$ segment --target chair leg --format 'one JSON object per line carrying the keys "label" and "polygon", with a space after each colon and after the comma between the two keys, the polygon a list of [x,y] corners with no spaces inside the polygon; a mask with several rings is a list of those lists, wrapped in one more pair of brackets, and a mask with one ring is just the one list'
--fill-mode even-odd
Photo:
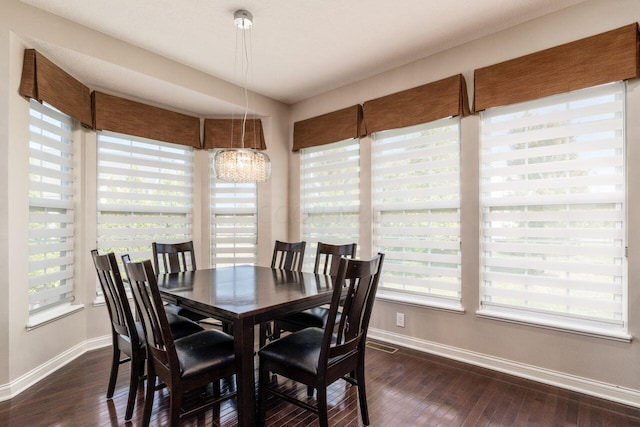
{"label": "chair leg", "polygon": [[273,330],[271,335],[273,340],[279,339],[281,335],[281,331],[278,321],[274,321],[273,324]]}
{"label": "chair leg", "polygon": [[130,378],[129,391],[127,405],[125,415],[125,421],[130,420],[132,416],[137,394],[138,387],[141,376],[141,372],[144,368],[144,360],[139,360],[141,355],[132,355],[131,360],[130,369],[131,367]]}
{"label": "chair leg", "polygon": [[313,387],[309,386],[307,386],[307,397],[311,398],[313,397],[314,389]]}
{"label": "chair leg", "polygon": [[180,387],[176,387],[176,388],[170,391],[170,427],[179,427],[180,423],[180,419],[182,400],[182,391]]}
{"label": "chair leg", "polygon": [[113,348],[111,371],[110,376],[107,393],[107,398],[112,398],[114,393],[117,377],[119,367],[120,353],[116,340],[114,338],[112,346]]}
{"label": "chair leg", "polygon": [[151,363],[147,363],[147,374],[146,393],[144,405],[144,411],[142,423],[142,427],[148,427],[150,423],[150,419],[151,417],[154,397],[156,388],[155,386],[156,380],[156,376],[150,364]]}
{"label": "chair leg", "polygon": [[268,385],[270,380],[269,375],[269,371],[262,366],[262,362],[260,362],[259,374],[258,395],[258,426],[263,427],[266,422],[266,394],[265,389]]}
{"label": "chair leg", "polygon": [[364,363],[359,363],[356,373],[358,392],[359,401],[362,420],[364,425],[367,426],[370,424],[366,394],[365,378],[365,374]]}
{"label": "chair leg", "polygon": [[233,329],[232,324],[224,322],[222,324],[222,331],[228,334],[233,335]]}
{"label": "chair leg", "polygon": [[215,380],[212,384],[214,398],[219,398],[221,394],[221,380]]}
{"label": "chair leg", "polygon": [[322,387],[322,386],[317,388],[317,403],[318,407],[319,427],[328,427],[328,419],[327,396],[327,390],[326,386]]}
{"label": "chair leg", "polygon": [[264,322],[259,325],[259,348],[262,348],[266,344],[267,338],[271,336],[271,332],[270,323],[264,323]]}

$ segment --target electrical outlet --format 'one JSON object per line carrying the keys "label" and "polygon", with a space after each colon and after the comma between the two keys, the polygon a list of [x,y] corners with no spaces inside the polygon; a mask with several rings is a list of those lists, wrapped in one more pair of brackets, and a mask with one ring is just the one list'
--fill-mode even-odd
{"label": "electrical outlet", "polygon": [[396,325],[399,327],[405,327],[405,314],[403,313],[398,312],[397,314],[396,312]]}

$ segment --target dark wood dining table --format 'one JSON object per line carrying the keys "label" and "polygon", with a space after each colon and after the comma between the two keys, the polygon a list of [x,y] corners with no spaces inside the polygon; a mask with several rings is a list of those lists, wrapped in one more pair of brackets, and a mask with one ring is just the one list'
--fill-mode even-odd
{"label": "dark wood dining table", "polygon": [[158,284],[163,299],[188,309],[233,324],[233,330],[236,365],[238,426],[254,426],[256,421],[255,369],[254,364],[255,340],[255,326],[282,316],[324,304],[329,303],[332,295],[333,282],[330,276],[281,270],[257,266],[244,265],[237,266],[158,275]]}

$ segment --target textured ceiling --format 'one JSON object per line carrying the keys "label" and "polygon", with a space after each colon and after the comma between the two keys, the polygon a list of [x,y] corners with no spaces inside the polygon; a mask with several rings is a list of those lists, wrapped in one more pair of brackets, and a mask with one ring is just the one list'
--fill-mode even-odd
{"label": "textured ceiling", "polygon": [[[236,37],[233,14],[236,9],[243,8],[254,14],[254,26],[251,32],[253,66],[248,85],[251,90],[286,103],[293,103],[408,63],[458,45],[584,1],[578,0],[270,0],[100,0],[21,0],[24,2],[230,82],[238,83],[238,67],[234,64]],[[74,72],[79,75],[93,73],[91,61],[78,61]],[[117,86],[133,85],[126,73],[121,73],[123,80]],[[119,78],[112,73],[110,79]]]}

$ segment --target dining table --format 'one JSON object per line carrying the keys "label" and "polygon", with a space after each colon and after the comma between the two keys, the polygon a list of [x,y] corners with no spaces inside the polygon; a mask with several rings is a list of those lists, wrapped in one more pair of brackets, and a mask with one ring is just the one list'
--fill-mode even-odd
{"label": "dining table", "polygon": [[330,303],[333,289],[333,280],[331,276],[304,272],[297,272],[252,265],[232,266],[158,275],[158,285],[163,300],[232,325],[236,368],[238,426],[256,426],[255,350],[255,325],[261,325],[261,335],[266,329],[264,325],[276,318],[325,304]]}

